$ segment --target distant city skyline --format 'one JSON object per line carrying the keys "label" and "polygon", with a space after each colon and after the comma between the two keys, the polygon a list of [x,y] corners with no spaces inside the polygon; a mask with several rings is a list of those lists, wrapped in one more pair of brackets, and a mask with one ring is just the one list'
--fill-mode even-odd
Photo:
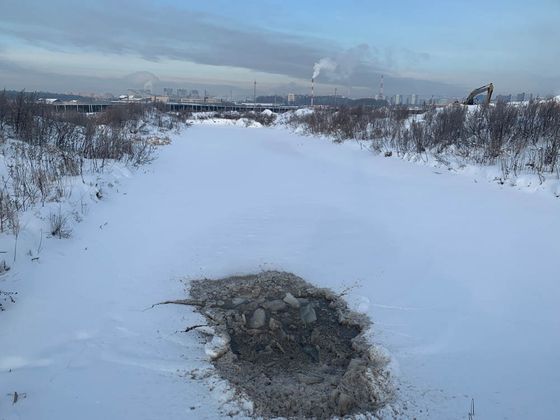
{"label": "distant city skyline", "polygon": [[183,4],[179,0],[110,2],[106,0],[76,2],[57,0],[47,2],[4,0],[0,17],[0,88],[73,92],[120,93],[149,86],[162,93],[163,88],[208,90],[216,96],[251,96],[254,80],[258,81],[259,95],[307,93],[315,63],[324,63],[317,76],[315,90],[318,95],[333,94],[335,87],[340,95],[369,97],[377,95],[380,75],[384,75],[385,94],[460,97],[479,85],[494,81],[497,93],[560,94],[560,47],[556,44],[560,36],[560,1],[540,0],[530,3],[518,0],[485,2],[480,0],[418,2],[411,0],[385,3],[357,0],[340,3],[285,0],[231,2],[224,0]]}

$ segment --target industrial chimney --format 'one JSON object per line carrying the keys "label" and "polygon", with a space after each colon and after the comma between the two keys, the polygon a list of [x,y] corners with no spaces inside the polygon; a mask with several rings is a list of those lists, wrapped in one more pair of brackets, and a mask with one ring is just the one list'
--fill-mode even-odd
{"label": "industrial chimney", "polygon": [[314,78],[312,78],[311,83],[311,107],[315,106],[314,105]]}

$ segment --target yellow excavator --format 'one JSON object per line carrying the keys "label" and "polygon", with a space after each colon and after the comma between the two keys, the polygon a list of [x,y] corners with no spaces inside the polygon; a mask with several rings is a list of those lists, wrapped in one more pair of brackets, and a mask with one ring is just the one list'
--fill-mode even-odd
{"label": "yellow excavator", "polygon": [[493,83],[490,83],[486,85],[478,88],[472,91],[467,98],[463,103],[465,105],[474,105],[474,101],[475,97],[484,92],[486,92],[486,98],[484,102],[486,106],[490,103],[494,88]]}

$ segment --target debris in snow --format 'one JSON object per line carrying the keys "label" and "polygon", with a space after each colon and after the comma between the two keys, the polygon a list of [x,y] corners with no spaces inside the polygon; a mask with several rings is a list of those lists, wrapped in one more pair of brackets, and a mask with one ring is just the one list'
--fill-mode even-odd
{"label": "debris in snow", "polygon": [[206,344],[205,349],[205,353],[209,356],[211,360],[215,360],[219,358],[225,354],[229,349],[230,338],[226,332],[221,335],[214,335],[211,340],[211,341]]}
{"label": "debris in snow", "polygon": [[[372,348],[364,335],[371,324],[366,317],[349,311],[345,302],[328,290],[315,288],[291,273],[269,271],[254,275],[213,280],[193,281],[191,288],[192,301],[204,303],[198,308],[215,330],[205,349],[221,377],[230,383],[242,400],[250,399],[253,403],[254,415],[266,417],[326,417],[373,413],[385,406],[394,394],[386,358]],[[263,308],[275,311],[273,316]]]}
{"label": "debris in snow", "polygon": [[15,299],[12,297],[18,293],[16,292],[9,292],[1,290],[0,291],[0,312],[5,310],[4,306],[3,306],[2,302],[6,302],[15,303]]}
{"label": "debris in snow", "polygon": [[28,396],[27,395],[26,393],[19,393],[16,391],[14,391],[14,393],[8,395],[12,397],[12,405],[15,405],[20,399],[24,399]]}

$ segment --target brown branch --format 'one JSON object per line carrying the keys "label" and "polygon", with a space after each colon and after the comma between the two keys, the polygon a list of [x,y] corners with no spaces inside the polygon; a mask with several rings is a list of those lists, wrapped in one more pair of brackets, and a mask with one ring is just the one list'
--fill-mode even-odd
{"label": "brown branch", "polygon": [[192,299],[179,299],[177,300],[171,300],[157,303],[146,309],[151,309],[155,307],[155,306],[169,304],[175,304],[193,306],[202,307],[206,305],[205,301],[196,300]]}
{"label": "brown branch", "polygon": [[188,327],[184,330],[180,331],[185,333],[188,332],[189,332],[197,328],[203,327],[207,327],[209,325],[205,324],[201,324],[199,325],[195,325]]}

